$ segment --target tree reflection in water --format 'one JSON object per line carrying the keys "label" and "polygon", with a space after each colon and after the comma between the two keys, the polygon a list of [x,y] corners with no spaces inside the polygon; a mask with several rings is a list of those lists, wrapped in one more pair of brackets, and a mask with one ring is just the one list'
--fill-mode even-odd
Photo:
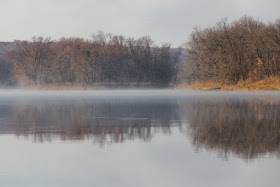
{"label": "tree reflection in water", "polygon": [[189,122],[188,127],[188,134],[191,138],[193,145],[198,149],[204,148],[211,151],[217,151],[221,157],[228,158],[229,154],[233,154],[246,160],[247,160],[262,156],[266,154],[270,154],[279,158],[280,156],[280,115],[280,98],[272,98],[262,97],[258,98],[252,97],[227,97],[225,98],[213,98],[209,99],[203,98],[197,99],[180,104],[181,108]]}
{"label": "tree reflection in water", "polygon": [[53,101],[31,102],[18,102],[11,105],[1,105],[0,112],[2,116],[1,126],[0,130],[2,134],[6,133],[10,133],[28,138],[32,138],[34,142],[40,142],[51,141],[58,138],[64,141],[71,140],[82,140],[89,139],[101,146],[108,144],[123,142],[127,140],[132,140],[139,139],[145,141],[150,141],[154,134],[158,132],[163,133],[171,133],[171,126],[181,127],[178,114],[177,106],[176,102],[146,102],[140,101],[136,102],[110,101],[82,101],[58,102]]}
{"label": "tree reflection in water", "polygon": [[52,141],[54,139],[59,139],[63,141],[73,141],[90,140],[101,146],[114,143],[121,143],[138,139],[144,141],[149,141],[158,133],[171,134],[173,128],[178,128],[182,132],[186,132],[196,149],[206,149],[212,151],[218,152],[219,156],[226,158],[231,154],[247,160],[269,154],[280,157],[280,118],[278,114],[280,113],[280,98],[276,97],[266,97],[256,96],[257,97],[226,96],[222,97],[213,95],[208,97],[195,96],[172,99],[136,100],[119,100],[115,99],[107,100],[95,100],[33,101],[0,103],[0,134],[14,134],[18,136],[23,136],[36,142]]}

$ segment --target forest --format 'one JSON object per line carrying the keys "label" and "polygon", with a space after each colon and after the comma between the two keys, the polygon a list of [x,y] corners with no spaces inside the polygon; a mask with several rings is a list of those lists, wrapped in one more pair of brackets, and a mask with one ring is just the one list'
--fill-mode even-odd
{"label": "forest", "polygon": [[[92,35],[91,39],[85,39],[76,37],[53,40],[51,38],[35,37],[28,41],[0,42],[0,81],[2,85],[19,85],[23,86],[55,84],[64,85],[80,84],[89,85],[97,84],[127,86],[132,85],[139,86],[172,87],[182,82],[191,85],[198,82],[217,82],[223,85],[235,85],[246,81],[255,82],[274,77],[280,90],[280,85],[278,79],[280,75],[280,19],[273,22],[264,22],[252,17],[244,16],[238,20],[230,22],[223,18],[213,26],[204,28],[195,27],[188,40],[183,48],[173,48],[167,43],[157,46],[153,40],[148,36],[141,37],[137,39],[120,35],[114,35],[110,33],[98,32]],[[265,85],[270,84],[264,81]]]}
{"label": "forest", "polygon": [[190,84],[191,84],[197,81],[205,81],[222,82],[223,84],[234,85],[240,81],[244,81],[248,80],[253,81],[258,81],[268,77],[279,77],[280,73],[280,19],[273,22],[266,23],[248,16],[245,16],[240,19],[229,23],[227,19],[223,19],[214,26],[205,28],[195,28],[190,36],[189,40],[186,47],[187,54],[184,65],[180,76]]}
{"label": "forest", "polygon": [[134,83],[135,84],[144,83],[155,86],[168,86],[176,81],[179,64],[181,57],[181,49],[172,49],[170,44],[164,44],[160,47],[156,46],[149,36],[142,37],[138,39],[130,38],[119,35],[114,35],[109,33],[99,32],[92,35],[91,40],[86,40],[82,38],[62,38],[55,42],[50,38],[38,37],[34,37],[29,41],[15,41],[11,43],[12,47],[6,53],[5,57],[9,64],[10,78],[11,83],[19,85],[39,85],[52,83],[63,84],[69,83],[78,84],[86,84],[103,83],[123,85]]}

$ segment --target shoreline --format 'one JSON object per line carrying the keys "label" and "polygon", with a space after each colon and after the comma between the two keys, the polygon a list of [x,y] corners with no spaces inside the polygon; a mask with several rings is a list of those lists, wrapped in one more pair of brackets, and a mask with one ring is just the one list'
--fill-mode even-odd
{"label": "shoreline", "polygon": [[129,83],[125,84],[115,83],[93,83],[89,84],[81,83],[82,84],[76,83],[70,83],[60,84],[54,83],[33,85],[21,86],[6,86],[0,87],[1,90],[6,89],[10,90],[14,89],[27,90],[57,91],[65,91],[69,90],[73,91],[76,90],[81,91],[86,90],[84,91],[97,90],[139,90],[141,89],[146,90],[153,89],[151,90],[157,89],[161,90],[162,89],[176,90],[177,89],[186,89],[196,91],[263,91],[280,90],[280,78],[276,77],[269,77],[271,78],[266,78],[262,80],[256,81],[241,81],[234,85],[229,84],[225,84],[221,82],[211,81],[202,81],[194,82],[193,84],[189,84],[185,82],[177,83],[163,86],[159,84],[143,83]]}
{"label": "shoreline", "polygon": [[184,88],[193,90],[210,91],[215,90],[236,91],[259,91],[264,90],[262,91],[268,90],[266,91],[276,90],[280,90],[280,78],[276,77],[269,77],[271,78],[267,78],[257,81],[248,80],[246,81],[240,81],[235,85],[229,84],[225,84],[221,82],[211,81],[206,81],[196,82],[192,84],[188,84],[183,82],[175,85],[174,88]]}
{"label": "shoreline", "polygon": [[173,88],[169,86],[164,86],[156,84],[148,83],[129,83],[125,84],[117,83],[93,83],[89,84],[81,83],[82,84],[76,83],[67,83],[63,84],[51,83],[50,84],[46,84],[32,85],[16,87],[15,85],[15,88],[19,88],[29,90],[78,90],[108,90],[113,89],[111,90],[124,89],[158,89]]}

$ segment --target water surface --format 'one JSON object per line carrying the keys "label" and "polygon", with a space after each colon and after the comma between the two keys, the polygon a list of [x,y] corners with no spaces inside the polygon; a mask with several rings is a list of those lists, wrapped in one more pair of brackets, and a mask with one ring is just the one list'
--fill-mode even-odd
{"label": "water surface", "polygon": [[196,186],[200,187],[209,186],[279,186],[280,159],[280,94],[275,92],[202,92],[183,90],[167,90],[71,91],[46,92],[18,90],[2,91],[0,93],[0,145],[1,149],[0,164],[0,182],[5,186],[152,186]]}

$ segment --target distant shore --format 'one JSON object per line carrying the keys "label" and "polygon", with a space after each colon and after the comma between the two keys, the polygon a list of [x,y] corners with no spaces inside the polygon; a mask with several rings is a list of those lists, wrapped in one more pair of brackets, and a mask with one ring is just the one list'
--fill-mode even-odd
{"label": "distant shore", "polygon": [[177,83],[168,85],[164,85],[145,82],[146,83],[93,83],[89,84],[83,83],[71,83],[69,82],[61,84],[57,83],[40,84],[34,85],[34,84],[22,86],[19,87],[30,90],[87,90],[110,89],[152,89],[156,89],[167,88],[172,89],[183,88],[187,89],[207,91],[216,90],[280,90],[280,77],[271,77],[269,78],[265,78],[261,80],[257,81],[248,80],[246,81],[239,81],[236,85],[231,84],[227,84],[222,82],[212,81],[198,81],[191,84],[184,82]]}
{"label": "distant shore", "polygon": [[54,83],[50,83],[46,84],[41,84],[33,85],[21,86],[21,88],[32,90],[89,90],[108,89],[125,89],[130,88],[128,89],[142,88],[140,89],[147,88],[171,88],[169,87],[163,86],[159,84],[145,83],[126,83],[122,84],[118,83],[93,83],[89,84],[83,83],[66,83],[62,84]]}
{"label": "distant shore", "polygon": [[262,80],[256,81],[241,81],[239,82],[235,85],[226,84],[221,82],[212,81],[196,82],[192,84],[188,84],[183,82],[175,85],[174,88],[186,88],[196,90],[203,90],[207,91],[216,90],[280,90],[280,78],[276,77],[269,77],[271,78],[266,78]]}

